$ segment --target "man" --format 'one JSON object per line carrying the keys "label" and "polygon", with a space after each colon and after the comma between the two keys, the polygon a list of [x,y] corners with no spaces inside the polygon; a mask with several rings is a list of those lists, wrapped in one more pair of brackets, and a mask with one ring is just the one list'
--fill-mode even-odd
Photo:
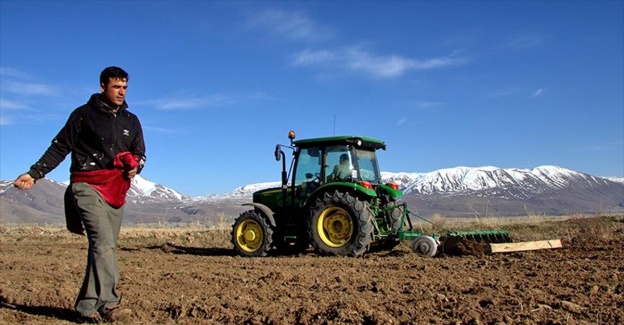
{"label": "man", "polygon": [[335,166],[331,175],[330,176],[330,180],[337,181],[346,180],[350,180],[351,176],[351,166],[348,154],[341,154],[339,161],[339,165]]}
{"label": "man", "polygon": [[14,182],[14,186],[26,190],[32,188],[37,180],[42,178],[61,163],[71,151],[70,183],[66,193],[65,206],[68,230],[81,234],[86,229],[89,246],[86,270],[84,280],[74,307],[87,322],[114,321],[128,318],[131,314],[131,310],[120,307],[120,294],[115,290],[120,278],[116,252],[116,247],[123,215],[126,194],[132,178],[140,172],[145,162],[145,147],[141,125],[137,117],[128,111],[125,99],[129,75],[122,69],[114,66],[105,68],[100,75],[100,93],[93,94],[86,104],[75,109],[43,155],[30,169],[27,173],[20,175]]}

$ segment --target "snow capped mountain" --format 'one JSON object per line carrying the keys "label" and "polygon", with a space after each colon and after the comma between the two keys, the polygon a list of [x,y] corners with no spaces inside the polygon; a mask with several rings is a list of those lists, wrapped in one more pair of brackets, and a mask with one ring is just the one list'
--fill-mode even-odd
{"label": "snow capped mountain", "polygon": [[181,201],[190,200],[189,196],[181,194],[174,190],[157,183],[149,181],[138,174],[132,180],[131,187],[128,192],[128,200],[136,203],[140,202],[159,201]]}
{"label": "snow capped mountain", "polygon": [[273,182],[266,182],[250,184],[238,187],[229,193],[220,195],[216,194],[205,196],[200,196],[189,198],[193,201],[208,201],[230,199],[235,200],[239,199],[243,199],[250,200],[253,193],[260,190],[264,189],[269,188],[279,187],[281,183],[278,181]]}
{"label": "snow capped mountain", "polygon": [[[624,209],[624,178],[618,177],[606,178],[594,176],[555,166],[541,166],[531,169],[486,167],[459,167],[442,169],[426,173],[381,172],[382,182],[396,182],[404,194],[403,201],[409,205],[411,211],[423,216],[438,214],[453,216],[488,215],[524,215],[529,214],[562,215],[574,213],[599,213],[610,212],[621,213]],[[191,197],[137,175],[133,180],[127,196],[128,205],[126,212],[128,222],[137,223],[170,222],[197,222],[203,220],[235,217],[247,208],[241,204],[251,202],[253,193],[259,190],[280,187],[279,181],[249,184],[236,188],[231,193]],[[12,181],[0,181],[0,216],[9,222],[54,223],[64,223],[63,193],[68,185],[42,178],[31,191],[21,191],[13,187]]]}
{"label": "snow capped mountain", "polygon": [[[172,189],[146,179],[139,175],[138,175],[132,179],[131,186],[127,195],[127,200],[137,203],[140,202],[151,202],[155,201],[162,202],[172,201],[174,202],[185,201],[191,199],[188,195],[184,195]],[[13,189],[13,181],[6,180],[8,181],[0,181],[0,195],[11,189]],[[68,186],[69,182],[57,182],[52,180],[46,179],[46,181],[64,190]],[[39,180],[36,184],[40,184]],[[38,186],[33,187],[37,188]]]}
{"label": "snow capped mountain", "polygon": [[[538,166],[532,170],[512,168],[504,169],[492,166],[476,167],[459,167],[442,169],[427,173],[387,172],[380,172],[384,183],[395,182],[405,194],[441,194],[454,195],[459,194],[494,195],[503,198],[507,197],[524,198],[531,197],[549,190],[564,188],[580,181],[588,184],[595,183],[599,184],[610,181],[617,182],[617,180],[597,177],[556,166]],[[263,189],[281,186],[279,182],[266,182],[242,186],[227,194],[192,198],[195,201],[225,199],[251,199],[253,192]]]}
{"label": "snow capped mountain", "polygon": [[506,192],[515,197],[528,197],[549,189],[563,188],[576,181],[583,180],[594,182],[604,182],[605,179],[573,171],[565,168],[554,166],[540,166],[531,170],[514,168],[504,169],[489,166],[477,168],[461,167],[442,169],[428,173],[392,173],[382,172],[383,181],[392,181],[398,184],[406,194],[413,192],[420,194],[443,194],[472,193],[496,190],[501,194]]}
{"label": "snow capped mountain", "polygon": [[[13,182],[13,180],[0,180],[0,195],[5,194],[5,192],[12,190],[18,190],[14,187]],[[46,180],[58,187],[66,188],[67,184],[50,180]]]}
{"label": "snow capped mountain", "polygon": [[8,181],[8,180],[6,181],[0,181],[0,194],[1,194],[7,191],[8,189],[13,187],[12,183],[14,182],[12,181]]}
{"label": "snow capped mountain", "polygon": [[[380,172],[384,183],[395,182],[405,194],[431,194],[486,193],[490,195],[498,193],[502,196],[506,193],[518,198],[529,197],[549,189],[563,188],[577,181],[582,181],[588,184],[610,182],[624,184],[624,178],[618,177],[598,177],[578,172],[561,167],[548,165],[537,167],[531,170],[527,169],[508,168],[504,169],[492,166],[474,167],[459,167],[442,169],[426,173],[390,172]],[[159,202],[196,202],[230,200],[250,200],[253,193],[261,189],[280,187],[280,181],[249,184],[238,187],[228,194],[214,194],[194,197],[182,194],[175,190],[148,180],[138,174],[132,181],[127,200],[136,203]],[[0,195],[12,187],[12,181],[0,181]],[[61,183],[50,181],[59,185],[67,186],[67,182]]]}
{"label": "snow capped mountain", "polygon": [[405,194],[404,201],[421,215],[430,215],[437,214],[461,216],[474,215],[480,216],[497,215],[565,215],[575,213],[622,213],[624,206],[624,183],[619,178],[613,179],[598,177],[556,166],[540,166],[530,170],[513,168],[505,169],[493,167],[479,167],[475,168],[459,167],[439,170],[428,173],[382,173],[383,181],[393,181],[399,184]]}
{"label": "snow capped mountain", "polygon": [[624,184],[624,177],[604,177],[604,178],[614,182],[620,183]]}

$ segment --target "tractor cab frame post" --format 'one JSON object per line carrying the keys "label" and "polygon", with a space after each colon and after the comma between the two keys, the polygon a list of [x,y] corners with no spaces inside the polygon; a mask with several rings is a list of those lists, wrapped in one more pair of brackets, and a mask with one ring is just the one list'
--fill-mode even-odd
{"label": "tractor cab frame post", "polygon": [[286,157],[284,151],[281,149],[282,145],[278,144],[275,149],[275,157],[277,161],[281,160],[282,164],[281,178],[282,200],[283,207],[284,206],[286,206],[287,200],[288,176],[286,169]]}

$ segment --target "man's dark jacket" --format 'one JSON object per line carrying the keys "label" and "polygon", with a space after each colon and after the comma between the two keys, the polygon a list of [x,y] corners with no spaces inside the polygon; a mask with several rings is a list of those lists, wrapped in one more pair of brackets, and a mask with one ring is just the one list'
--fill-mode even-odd
{"label": "man's dark jacket", "polygon": [[[104,169],[112,169],[114,160],[118,153],[129,152],[138,157],[139,164],[138,173],[142,168],[145,162],[145,146],[141,124],[136,116],[127,110],[128,105],[124,102],[115,114],[107,107],[102,94],[93,94],[87,103],[75,109],[70,115],[66,123],[53,140],[50,146],[42,156],[30,169],[28,173],[37,180],[42,178],[61,163],[71,151],[71,161],[70,172],[94,171]],[[65,194],[65,207],[67,226],[70,231],[82,234],[82,226],[73,209],[75,208],[69,186]]]}
{"label": "man's dark jacket", "polygon": [[85,105],[80,106],[72,112],[64,126],[53,140],[50,146],[39,160],[30,169],[29,174],[36,179],[40,179],[60,164],[71,151],[71,163],[70,172],[79,171],[90,171],[113,168],[114,157],[119,153],[127,151],[139,157],[139,170],[143,167],[145,160],[145,145],[141,125],[137,117],[127,110],[128,105],[124,103],[115,114],[106,106],[102,100],[104,96],[100,94],[93,94]]}

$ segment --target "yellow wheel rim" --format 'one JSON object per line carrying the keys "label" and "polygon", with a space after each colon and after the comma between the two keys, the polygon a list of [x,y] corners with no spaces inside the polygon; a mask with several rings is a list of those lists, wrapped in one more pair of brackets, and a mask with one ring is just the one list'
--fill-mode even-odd
{"label": "yellow wheel rim", "polygon": [[326,209],[320,214],[317,225],[317,228],[320,239],[327,245],[331,247],[341,247],[348,243],[352,236],[354,226],[351,217],[348,212],[341,208],[337,207],[333,207]]}
{"label": "yellow wheel rim", "polygon": [[245,220],[239,224],[236,230],[236,239],[239,247],[245,251],[250,252],[254,252],[260,248],[264,240],[264,233],[261,225],[257,221],[253,220]]}

